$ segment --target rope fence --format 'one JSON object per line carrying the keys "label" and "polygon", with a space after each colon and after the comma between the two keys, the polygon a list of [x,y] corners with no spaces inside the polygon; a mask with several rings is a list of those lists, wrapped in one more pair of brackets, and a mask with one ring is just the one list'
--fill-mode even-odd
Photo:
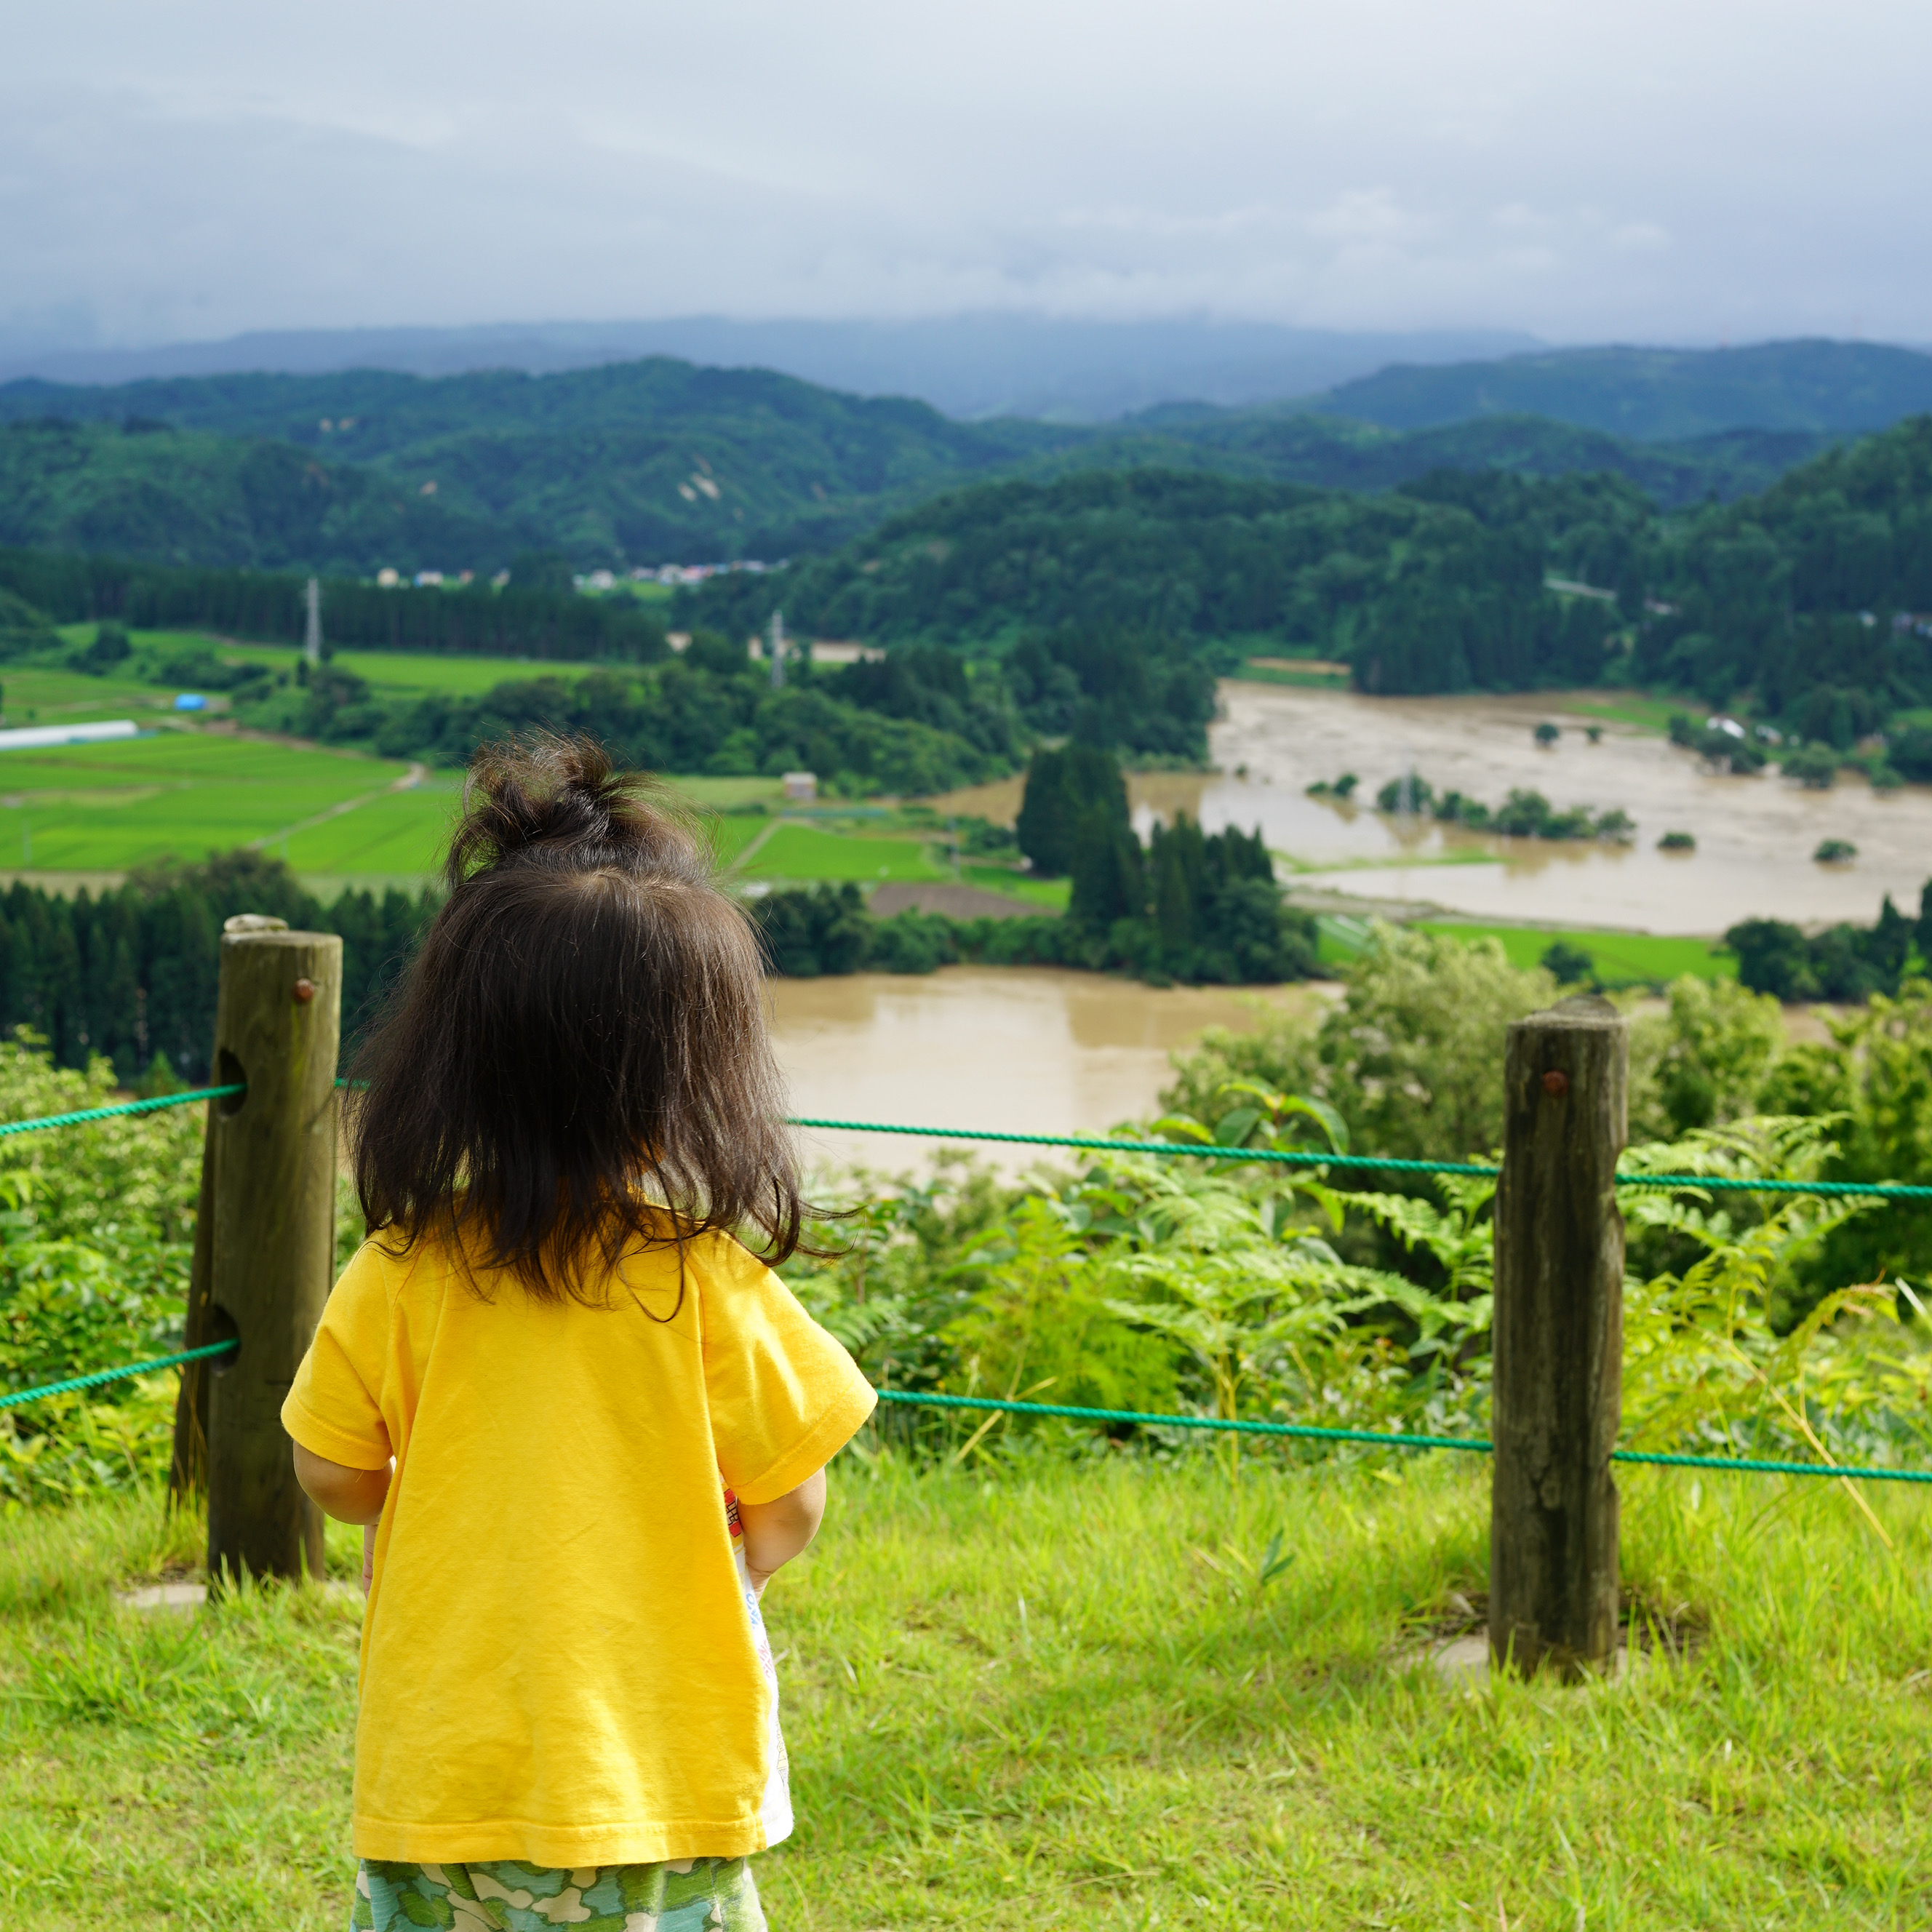
{"label": "rope fence", "polygon": [[[916,1407],[1167,1428],[1408,1450],[1492,1454],[1494,1444],[1485,1438],[1360,1430],[1257,1420],[1112,1409],[888,1389],[874,1390],[881,1402]],[[1619,1450],[1612,1451],[1612,1461],[1725,1472],[1932,1484],[1932,1471],[1800,1462],[1774,1459],[1716,1457],[1684,1454]],[[49,1396],[82,1390],[229,1352],[239,1346],[232,1339],[0,1396],[0,1410]]]}
{"label": "rope fence", "polygon": [[[1061,1147],[1074,1150],[1276,1164],[1288,1167],[1495,1178],[1501,1173],[1495,1163],[1444,1161],[1139,1139],[944,1128],[912,1124],[802,1117],[789,1118],[786,1124],[798,1129],[862,1132],[982,1143]],[[1716,1191],[1814,1196],[1818,1197],[1932,1201],[1932,1185],[1677,1174],[1619,1174],[1616,1184],[1624,1188],[1692,1188]],[[233,1083],[0,1124],[0,1137],[88,1124],[118,1116],[137,1115],[246,1093],[245,1084]]]}
{"label": "rope fence", "polygon": [[[1195,1415],[1167,1414],[890,1390],[876,1390],[880,1401],[904,1405],[1188,1429],[1272,1437],[1357,1444],[1389,1448],[1494,1454],[1494,1444],[1480,1438],[1364,1430]],[[1803,1463],[1772,1459],[1717,1457],[1670,1453],[1618,1450],[1612,1451],[1612,1461],[1734,1473],[1768,1474],[1932,1484],[1932,1470],[1894,1469],[1876,1466]]]}
{"label": "rope fence", "polygon": [[136,1363],[98,1371],[0,1396],[0,1409],[7,1409],[50,1396],[91,1389],[120,1380],[217,1355],[239,1347],[238,1341],[232,1339]]}
{"label": "rope fence", "polygon": [[[796,1118],[787,1124],[799,1129],[867,1132],[964,1142],[1061,1148],[1079,1150],[1270,1163],[1294,1168],[1494,1178],[1501,1171],[1496,1165],[1118,1138],[975,1130],[818,1118]],[[1480,1438],[1115,1409],[886,1389],[876,1391],[881,1402],[910,1406],[1361,1445],[1396,1450],[1493,1454],[1494,1444]],[[1619,1174],[1615,1178],[1619,1188],[1674,1188],[1898,1200],[1932,1200],[1932,1186],[1674,1174]],[[1932,1484],[1932,1471],[1618,1449],[1612,1461],[1723,1472]],[[1,1124],[0,1138],[140,1114],[244,1094],[245,1084],[232,1083]],[[226,1354],[239,1346],[232,1339],[0,1395],[0,1411]]]}
{"label": "rope fence", "polygon": [[139,1115],[246,1092],[244,1084],[236,1083],[196,1089],[178,1094],[109,1105],[0,1124],[0,1137],[58,1128],[83,1125],[118,1116]]}
{"label": "rope fence", "polygon": [[[801,1118],[787,1120],[795,1128],[934,1138],[956,1141],[1062,1147],[1079,1150],[1274,1163],[1297,1168],[1334,1168],[1400,1174],[1438,1174],[1475,1178],[1497,1178],[1501,1168],[1492,1163],[1449,1162],[1292,1150],[1226,1147],[1211,1144],[950,1129],[896,1124]],[[1676,1174],[1619,1174],[1616,1184],[1630,1188],[1696,1188],[1714,1190],[1889,1199],[1932,1200],[1932,1185],[1794,1180]]]}

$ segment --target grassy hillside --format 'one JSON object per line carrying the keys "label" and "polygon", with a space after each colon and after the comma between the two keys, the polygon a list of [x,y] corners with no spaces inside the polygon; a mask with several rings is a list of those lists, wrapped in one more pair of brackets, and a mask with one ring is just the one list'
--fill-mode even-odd
{"label": "grassy hillside", "polygon": [[1399,365],[1334,388],[1322,400],[1337,413],[1394,429],[1416,430],[1488,416],[1532,414],[1621,436],[1648,440],[1696,439],[1740,428],[1845,433],[1877,430],[1932,407],[1932,355],[1886,345],[1811,339],[1713,350],[1601,347],[1538,352],[1492,361],[1433,367]]}
{"label": "grassy hillside", "polygon": [[[774,1922],[809,1932],[1048,1924],[1198,1932],[1239,1924],[1313,1932],[1344,1926],[1653,1932],[1692,1925],[1906,1932],[1932,1909],[1921,1836],[1929,1618],[1914,1581],[1932,1552],[1923,1492],[1871,1495],[1894,1556],[1834,1487],[1640,1472],[1625,1478],[1624,1586],[1658,1648],[1613,1685],[1445,1680],[1426,1659],[1480,1598],[1486,1575],[1486,1473],[1413,1458],[1389,1466],[1256,1454],[1238,1490],[1207,1454],[993,1456],[964,1469],[912,1468],[868,1443],[837,1463],[824,1534],[767,1594],[800,1829],[754,1865]],[[118,1611],[112,1592],[192,1570],[205,1537],[200,1516],[146,1494],[16,1515],[0,1553],[0,1832],[17,1851],[0,1876],[0,1904],[15,1932],[67,1932],[82,1894],[117,1924],[332,1930],[346,1920],[355,1871],[348,1837],[360,1603],[356,1532],[331,1526],[328,1562],[339,1589],[233,1591],[190,1619]]]}

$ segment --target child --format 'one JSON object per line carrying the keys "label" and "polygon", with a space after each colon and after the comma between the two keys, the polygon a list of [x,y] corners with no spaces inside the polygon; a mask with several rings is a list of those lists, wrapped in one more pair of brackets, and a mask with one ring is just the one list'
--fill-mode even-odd
{"label": "child", "polygon": [[303,1488],[332,1516],[374,1526],[356,1748],[352,1927],[592,1928],[756,1932],[765,1922],[745,1859],[790,1829],[773,1678],[757,1605],[766,1580],[812,1540],[825,1504],[824,1465],[869,1415],[874,1399],[849,1357],[734,1234],[744,1228],[778,1262],[797,1250],[805,1213],[763,1016],[760,949],[745,915],[712,884],[706,849],[641,781],[619,776],[585,740],[479,754],[446,868],[448,898],[358,1063],[351,1126],[356,1178],[371,1234],[338,1281],[283,1410]]}

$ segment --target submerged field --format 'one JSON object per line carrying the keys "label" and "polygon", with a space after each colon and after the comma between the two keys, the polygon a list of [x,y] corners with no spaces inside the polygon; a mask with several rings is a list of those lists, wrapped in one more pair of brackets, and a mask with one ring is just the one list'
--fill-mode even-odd
{"label": "submerged field", "polygon": [[[1450,1683],[1414,1659],[1426,1634],[1463,1624],[1486,1573],[1483,1472],[1412,1461],[1383,1468],[1250,1457],[1238,1491],[1208,1455],[1070,1464],[1042,1454],[992,1468],[920,1472],[847,1456],[820,1544],[768,1594],[800,1829],[756,1868],[773,1925],[808,1932],[975,1926],[1514,1928],[1515,1932],[1917,1928],[1932,1915],[1922,1804],[1932,1760],[1932,1509],[1916,1494],[1871,1496],[1898,1547],[1889,1555],[1833,1485],[1642,1474],[1625,1484],[1625,1578],[1646,1608],[1693,1645],[1612,1684]],[[348,1795],[358,1605],[352,1596],[268,1589],[191,1616],[116,1609],[113,1588],[193,1559],[201,1531],[145,1501],[14,1515],[0,1556],[0,1919],[14,1932],[70,1932],[98,1924],[332,1930],[346,1919]],[[1279,1574],[1262,1584],[1257,1562],[1278,1534]],[[346,1576],[354,1539],[338,1533],[332,1557]]]}

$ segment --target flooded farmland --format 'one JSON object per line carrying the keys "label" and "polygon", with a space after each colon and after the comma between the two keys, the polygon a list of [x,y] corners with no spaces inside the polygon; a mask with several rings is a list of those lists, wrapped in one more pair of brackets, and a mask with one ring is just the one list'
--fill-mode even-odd
{"label": "flooded farmland", "polygon": [[[1216,774],[1152,774],[1132,781],[1132,797],[1142,824],[1185,810],[1210,828],[1258,824],[1298,874],[1300,886],[1483,918],[1712,936],[1749,916],[1772,916],[1804,922],[1873,920],[1886,891],[1910,914],[1932,868],[1932,787],[1911,786],[1883,795],[1849,772],[1829,791],[1807,791],[1771,772],[1748,778],[1717,776],[1658,734],[1586,712],[1559,694],[1376,699],[1343,692],[1229,682],[1222,686],[1223,716],[1210,734]],[[1406,769],[1494,806],[1514,787],[1538,789],[1558,808],[1622,808],[1637,823],[1630,846],[1506,838],[1376,812],[1374,794]],[[957,796],[957,807],[1010,820],[1019,797],[1018,781]],[[1360,778],[1355,802],[1308,798],[1305,788],[1351,771]],[[1810,854],[1827,838],[1856,844],[1858,856],[1846,866],[1817,865]],[[1694,854],[1661,854],[1656,842],[1668,830],[1693,834]],[[1561,728],[1554,746],[1540,748],[1531,733],[1544,719]],[[1595,745],[1584,734],[1588,724],[1602,727]]]}

